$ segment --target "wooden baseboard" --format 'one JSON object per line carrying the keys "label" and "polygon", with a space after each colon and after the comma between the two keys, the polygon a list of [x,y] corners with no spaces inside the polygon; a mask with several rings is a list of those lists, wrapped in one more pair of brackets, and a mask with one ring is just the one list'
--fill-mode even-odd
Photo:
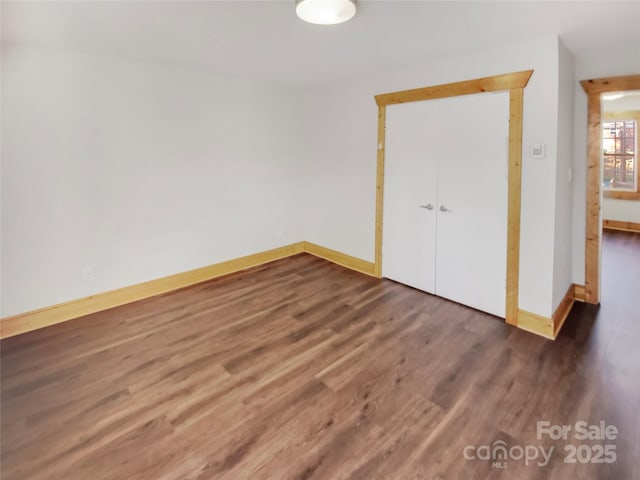
{"label": "wooden baseboard", "polygon": [[315,256],[319,257],[345,267],[371,276],[375,276],[375,267],[374,263],[366,261],[313,243],[304,241],[304,251]]}
{"label": "wooden baseboard", "polygon": [[[376,277],[375,264],[310,242],[304,241],[181,273],[55,305],[0,319],[0,339],[6,338],[126,304],[199,283],[242,270],[304,252],[319,257],[355,271]],[[518,311],[517,327],[550,339],[555,339],[570,311],[575,300],[584,301],[585,295],[585,287],[580,285],[572,285],[551,318],[545,317],[522,310]]]}
{"label": "wooden baseboard", "polygon": [[570,284],[563,298],[558,306],[554,312],[552,316],[554,324],[554,330],[553,335],[555,339],[558,334],[570,312],[575,302],[575,284]]}
{"label": "wooden baseboard", "polygon": [[543,316],[523,310],[518,310],[518,321],[517,326],[522,329],[555,341],[558,334],[570,312],[576,300],[576,292],[581,292],[582,298],[584,298],[585,287],[574,284],[571,284],[567,290],[563,298],[553,314],[551,318]]}
{"label": "wooden baseboard", "polygon": [[245,269],[300,253],[304,251],[304,241],[293,244],[192,270],[105,292],[4,318],[0,320],[0,338],[5,338],[59,323],[175,290]]}
{"label": "wooden baseboard", "polygon": [[126,304],[196,284],[242,270],[305,252],[368,275],[374,275],[374,264],[312,243],[304,241],[270,250],[153,280],[142,283],[113,290],[0,319],[0,339],[6,338]]}
{"label": "wooden baseboard", "polygon": [[518,316],[517,327],[527,331],[544,337],[551,340],[555,340],[554,331],[554,319],[546,317],[530,312],[523,310],[518,310]]}
{"label": "wooden baseboard", "polygon": [[636,233],[640,233],[640,223],[612,220],[603,220],[603,229],[612,230],[632,232]]}
{"label": "wooden baseboard", "polygon": [[574,297],[575,301],[585,302],[586,300],[586,287],[587,286],[583,285],[574,284]]}

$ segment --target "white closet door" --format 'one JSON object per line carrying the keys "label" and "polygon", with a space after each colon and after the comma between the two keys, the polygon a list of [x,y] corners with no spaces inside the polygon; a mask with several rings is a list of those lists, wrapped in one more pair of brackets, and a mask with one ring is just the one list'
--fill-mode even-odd
{"label": "white closet door", "polygon": [[431,154],[433,145],[438,142],[437,127],[437,102],[415,102],[387,107],[387,125],[385,139],[385,155],[382,272],[383,276],[431,293],[435,293],[436,249],[437,157]]}
{"label": "white closet door", "polygon": [[451,98],[446,100],[446,108],[441,113],[441,122],[448,127],[440,131],[437,150],[439,159],[438,174],[438,218],[436,268],[437,275],[436,293],[441,296],[504,318],[505,314],[506,284],[507,220],[508,136],[509,94],[505,92]]}
{"label": "white closet door", "polygon": [[383,225],[383,276],[431,293],[459,302],[504,318],[506,293],[507,167],[507,153],[509,94],[505,93],[475,95],[389,106],[387,112]]}

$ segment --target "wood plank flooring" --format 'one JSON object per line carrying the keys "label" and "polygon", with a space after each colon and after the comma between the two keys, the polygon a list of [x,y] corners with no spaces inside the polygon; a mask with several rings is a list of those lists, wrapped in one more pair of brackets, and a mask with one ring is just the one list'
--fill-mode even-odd
{"label": "wood plank flooring", "polygon": [[[493,317],[386,280],[379,281],[304,254],[199,285],[2,341],[1,474],[2,480],[89,480],[112,479],[152,480],[259,479],[611,479],[640,479],[640,267],[640,234],[605,233],[603,305],[599,308],[577,304],[555,343],[510,327]],[[549,463],[543,467],[512,458],[500,469],[489,460],[465,460],[464,447],[490,445],[502,440],[508,446],[554,447]],[[614,442],[536,439],[536,421],[544,421],[572,425],[577,421],[613,424],[620,430]],[[615,444],[616,459],[614,464],[564,464],[566,443],[578,445]]]}

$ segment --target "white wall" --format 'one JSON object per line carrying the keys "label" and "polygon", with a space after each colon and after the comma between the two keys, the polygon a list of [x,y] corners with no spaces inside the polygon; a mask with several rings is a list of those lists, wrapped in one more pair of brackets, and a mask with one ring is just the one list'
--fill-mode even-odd
{"label": "white wall", "polygon": [[[574,132],[574,167],[573,200],[574,209],[573,222],[573,283],[585,285],[585,242],[586,220],[586,176],[587,154],[587,96],[578,81],[582,80],[605,77],[636,74],[640,73],[640,50],[637,45],[629,44],[621,45],[606,45],[586,51],[577,53],[575,57],[575,75],[576,79],[574,97],[575,101]],[[622,204],[635,211],[632,204],[627,202]]]}
{"label": "white wall", "polygon": [[[520,308],[548,317],[566,289],[568,271],[576,283],[584,283],[584,205],[586,126],[586,98],[576,83],[572,236],[567,231],[566,156],[571,154],[563,132],[567,127],[566,96],[569,55],[553,35],[525,43],[303,90],[196,72],[102,57],[12,46],[3,49],[2,121],[2,315],[9,315],[233,258],[304,239],[368,260],[373,260],[374,246],[377,111],[374,94],[529,69],[536,70],[525,92],[520,291]],[[608,49],[576,58],[576,79],[639,72],[638,52],[628,46],[627,52],[616,51],[626,62],[616,71]],[[529,158],[532,143],[546,143],[548,156],[542,161]],[[82,282],[81,268],[94,264],[96,279]],[[573,237],[573,269],[567,267],[567,238]]]}
{"label": "white wall", "polygon": [[[2,316],[10,315],[230,259],[302,240],[299,198],[302,187],[301,142],[296,132],[301,113],[298,91],[276,85],[103,57],[13,46],[2,50]],[[86,265],[94,265],[96,279],[83,282],[81,272]]]}
{"label": "white wall", "polygon": [[[531,69],[535,71],[525,91],[520,286],[520,308],[546,316],[552,313],[552,280],[554,276],[554,238],[558,103],[558,40],[555,35],[529,42],[400,70],[389,71],[318,87],[309,92],[308,105],[310,119],[307,162],[309,173],[305,235],[307,240],[371,261],[374,257],[375,179],[377,131],[377,108],[373,98],[375,94]],[[528,154],[532,143],[546,143],[548,156],[542,160],[532,160]]]}
{"label": "white wall", "polygon": [[640,110],[640,95],[628,95],[620,98],[610,99],[603,98],[601,101],[601,105],[602,111],[606,112],[625,111]]}
{"label": "white wall", "polygon": [[640,204],[638,200],[625,200],[611,199],[605,198],[602,204],[603,219],[620,221],[640,223]]}
{"label": "white wall", "polygon": [[555,202],[554,264],[553,291],[553,299],[552,303],[554,310],[559,305],[568,289],[572,284],[572,223],[573,219],[572,188],[572,183],[574,112],[573,98],[574,94],[574,60],[573,56],[560,41],[559,44],[559,65],[558,118],[557,143],[558,147],[556,171]]}
{"label": "white wall", "polygon": [[[635,200],[623,200],[607,198],[603,198],[602,207],[602,211],[603,219],[632,222],[640,223],[640,201]],[[640,95],[636,96],[629,96],[618,99],[610,100],[602,100],[602,109],[604,112],[609,111],[640,111]]]}

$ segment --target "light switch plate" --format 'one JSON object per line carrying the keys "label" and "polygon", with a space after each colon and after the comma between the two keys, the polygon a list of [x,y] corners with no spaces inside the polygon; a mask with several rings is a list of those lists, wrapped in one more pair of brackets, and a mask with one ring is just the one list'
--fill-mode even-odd
{"label": "light switch plate", "polygon": [[531,146],[531,158],[536,159],[544,159],[546,151],[545,153],[546,148],[545,144],[534,144],[532,145]]}

